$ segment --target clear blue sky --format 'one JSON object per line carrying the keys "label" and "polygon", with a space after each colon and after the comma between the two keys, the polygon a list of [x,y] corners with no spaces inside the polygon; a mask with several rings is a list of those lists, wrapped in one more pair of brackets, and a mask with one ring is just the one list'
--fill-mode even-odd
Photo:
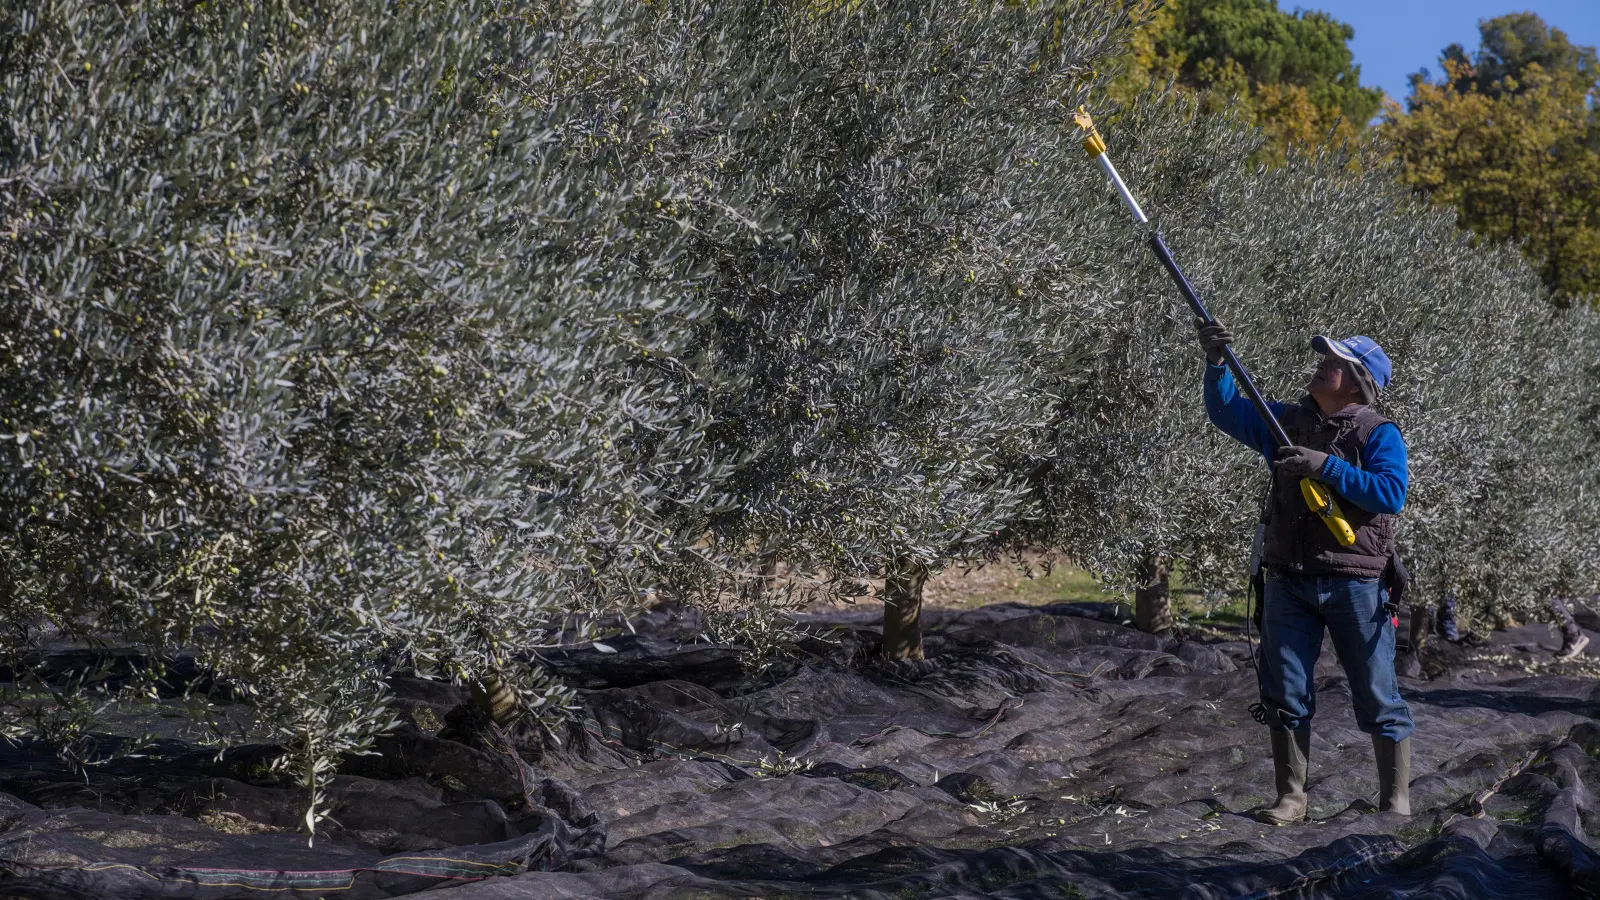
{"label": "clear blue sky", "polygon": [[1280,10],[1318,9],[1353,27],[1355,34],[1350,44],[1356,64],[1360,66],[1362,83],[1379,86],[1399,102],[1409,93],[1409,75],[1425,66],[1436,79],[1441,71],[1436,59],[1445,46],[1455,42],[1473,52],[1479,43],[1478,21],[1512,12],[1531,11],[1540,15],[1547,23],[1566,32],[1574,43],[1593,46],[1600,45],[1600,0],[1279,0]]}

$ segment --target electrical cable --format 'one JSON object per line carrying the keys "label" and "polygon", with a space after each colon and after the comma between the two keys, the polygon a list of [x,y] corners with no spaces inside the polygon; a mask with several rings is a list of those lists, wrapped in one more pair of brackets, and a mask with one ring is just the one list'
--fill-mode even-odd
{"label": "electrical cable", "polygon": [[[1252,627],[1254,623],[1254,610],[1259,598],[1264,613],[1264,596],[1257,595],[1264,595],[1264,585],[1259,571],[1252,574],[1247,605],[1246,631],[1247,645],[1252,669],[1255,674],[1259,693],[1261,685],[1261,673],[1256,658],[1255,646],[1252,636]],[[1248,707],[1248,711],[1257,724],[1266,725],[1270,714],[1263,702],[1259,700]]]}

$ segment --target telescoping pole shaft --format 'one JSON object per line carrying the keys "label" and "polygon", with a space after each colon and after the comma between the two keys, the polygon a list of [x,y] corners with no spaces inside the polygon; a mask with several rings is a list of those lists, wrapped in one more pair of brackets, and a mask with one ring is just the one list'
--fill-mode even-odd
{"label": "telescoping pole shaft", "polygon": [[[1106,146],[1085,110],[1080,109],[1074,118],[1086,135],[1083,141],[1084,148],[1101,167],[1126,206],[1141,225],[1149,225],[1149,220],[1129,190],[1106,152]],[[1230,345],[1222,348],[1225,363],[1232,372],[1255,409],[1267,425],[1279,447],[1286,447],[1293,444]],[[1195,314],[1209,325],[1215,321],[1188,280],[1158,231],[1152,231],[1148,239],[1149,245]]]}
{"label": "telescoping pole shaft", "polygon": [[[1224,345],[1222,349],[1225,363],[1232,371],[1252,404],[1268,426],[1279,448],[1290,446],[1292,442],[1231,347]],[[1149,239],[1150,246],[1195,313],[1209,325],[1215,321],[1206,309],[1167,247],[1160,233],[1152,233]]]}
{"label": "telescoping pole shaft", "polygon": [[[1106,145],[1086,110],[1080,107],[1073,118],[1082,132],[1082,145],[1086,152],[1099,163],[1122,200],[1139,224],[1149,226],[1149,221],[1106,153]],[[1300,478],[1300,490],[1307,505],[1320,516],[1342,546],[1352,546],[1356,541],[1355,533],[1329,488],[1313,478]],[[1292,442],[1231,347],[1223,345],[1222,352],[1225,363],[1244,390],[1251,404],[1267,425],[1277,446],[1281,448],[1292,446]],[[1208,325],[1215,322],[1166,245],[1159,231],[1152,230],[1148,239],[1150,246],[1196,315]]]}

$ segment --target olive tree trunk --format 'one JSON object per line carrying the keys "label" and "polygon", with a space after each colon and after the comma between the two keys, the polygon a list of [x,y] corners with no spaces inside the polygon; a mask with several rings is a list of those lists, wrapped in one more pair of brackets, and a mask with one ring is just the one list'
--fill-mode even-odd
{"label": "olive tree trunk", "polygon": [[492,670],[485,673],[471,688],[471,698],[474,705],[490,720],[502,727],[508,727],[520,717],[522,710],[516,692],[503,678],[499,671]]}
{"label": "olive tree trunk", "polygon": [[903,558],[897,560],[887,576],[884,589],[883,652],[885,658],[892,660],[919,660],[924,658],[920,618],[923,588],[928,576],[927,567],[914,560]]}
{"label": "olive tree trunk", "polygon": [[1140,567],[1139,582],[1135,592],[1135,624],[1141,630],[1148,633],[1159,633],[1172,630],[1174,622],[1170,598],[1169,575],[1169,562],[1165,556],[1151,553]]}
{"label": "olive tree trunk", "polygon": [[1409,628],[1409,640],[1414,652],[1419,652],[1428,645],[1435,627],[1435,611],[1431,605],[1419,601],[1415,601],[1409,604],[1410,615]]}

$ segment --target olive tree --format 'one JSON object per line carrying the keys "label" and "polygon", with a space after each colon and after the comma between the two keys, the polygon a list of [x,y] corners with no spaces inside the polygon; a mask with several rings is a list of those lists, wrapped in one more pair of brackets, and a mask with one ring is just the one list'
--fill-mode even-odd
{"label": "olive tree", "polygon": [[1595,429],[1596,318],[1590,310],[1555,311],[1523,333],[1513,336],[1518,355],[1496,381],[1497,390],[1484,401],[1499,404],[1506,427],[1496,441],[1483,443],[1481,487],[1472,495],[1471,519],[1455,530],[1452,565],[1441,573],[1440,589],[1454,591],[1468,612],[1488,621],[1534,612],[1542,614],[1551,598],[1586,596],[1599,585],[1594,548],[1600,545],[1600,519],[1593,506],[1600,469],[1600,434]]}
{"label": "olive tree", "polygon": [[[634,374],[640,359],[669,352],[702,303],[673,266],[684,232],[658,219],[650,199],[673,188],[625,164],[648,143],[646,103],[584,76],[585,59],[557,51],[574,42],[606,46],[633,23],[602,9],[571,11],[543,4],[378,2],[120,5],[61,0],[0,11],[0,583],[7,655],[54,636],[187,653],[249,700],[315,796],[339,754],[358,751],[388,723],[382,680],[398,659],[431,667],[534,711],[561,706],[562,690],[509,658],[518,647],[541,644],[564,611],[624,608],[638,598],[665,543],[651,503],[658,484],[718,478],[693,416],[677,412],[664,432],[665,386]],[[735,215],[702,230],[749,228]]]}
{"label": "olive tree", "polygon": [[[921,657],[920,589],[929,572],[948,561],[978,554],[989,537],[1017,519],[1027,488],[1016,461],[1042,457],[1051,392],[1045,373],[1072,351],[1070,321],[1082,258],[1106,232],[1105,223],[1069,213],[1095,184],[1088,173],[1059,163],[1079,152],[1064,115],[1087,89],[1094,61],[1115,50],[1116,12],[1099,3],[1014,4],[879,2],[816,9],[808,4],[664,4],[657,27],[695,34],[696,41],[629,60],[638,79],[677,87],[659,98],[661,166],[680,166],[703,178],[712,194],[748,198],[742,212],[758,225],[730,241],[705,237],[687,244],[683,259],[699,273],[693,292],[708,308],[684,351],[661,368],[677,378],[685,410],[708,419],[707,449],[733,467],[728,480],[677,507],[675,530],[705,537],[705,556],[786,561],[794,572],[824,572],[839,582],[884,578],[886,656]],[[663,199],[697,236],[702,218],[719,214],[688,199]],[[690,567],[702,593],[721,584]]]}

